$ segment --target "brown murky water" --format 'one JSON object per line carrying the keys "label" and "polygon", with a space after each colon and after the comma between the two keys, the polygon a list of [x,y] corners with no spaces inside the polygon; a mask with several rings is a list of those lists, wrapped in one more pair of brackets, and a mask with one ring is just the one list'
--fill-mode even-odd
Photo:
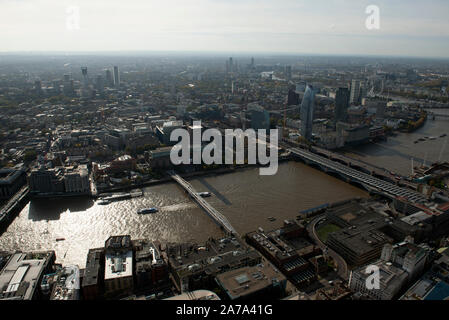
{"label": "brown murky water", "polygon": [[[145,188],[143,197],[116,202],[102,206],[87,198],[48,200],[32,200],[20,213],[0,238],[0,250],[11,250],[15,249],[28,250],[52,249],[56,251],[57,261],[64,264],[73,263],[84,266],[88,249],[103,246],[105,241],[110,235],[129,234],[134,238],[158,239],[164,241],[185,241],[189,240],[204,241],[209,237],[218,235],[222,232],[213,221],[174,183]],[[214,207],[227,216],[233,226],[242,234],[256,229],[260,226],[266,228],[281,223],[283,219],[295,217],[302,210],[326,203],[359,196],[366,196],[365,192],[332,177],[299,163],[290,162],[281,164],[277,175],[261,177],[257,169],[248,169],[228,174],[191,179],[191,183],[199,191],[209,191],[215,195],[207,199]],[[139,216],[137,210],[145,207],[158,207],[159,213]],[[267,217],[276,217],[278,222],[269,222]],[[57,238],[65,238],[65,241],[56,241]]]}

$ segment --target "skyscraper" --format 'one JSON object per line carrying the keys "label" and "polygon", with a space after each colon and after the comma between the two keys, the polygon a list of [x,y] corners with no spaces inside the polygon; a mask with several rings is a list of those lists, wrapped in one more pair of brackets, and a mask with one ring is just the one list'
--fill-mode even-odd
{"label": "skyscraper", "polygon": [[358,98],[360,93],[360,81],[358,80],[353,79],[351,83],[350,92],[350,103],[352,104],[357,103]]}
{"label": "skyscraper", "polygon": [[366,95],[366,91],[365,84],[359,80],[353,79],[351,83],[350,100],[350,104],[359,105],[361,104],[362,100],[365,96]]}
{"label": "skyscraper", "polygon": [[73,81],[70,74],[64,74],[63,87],[63,91],[66,96],[72,96],[74,91],[74,86]]}
{"label": "skyscraper", "polygon": [[290,106],[295,105],[299,105],[299,95],[296,91],[294,86],[290,88],[289,89],[287,99],[287,105]]}
{"label": "skyscraper", "polygon": [[292,67],[290,65],[286,65],[288,66],[285,66],[285,75],[287,80],[291,80],[292,78]]}
{"label": "skyscraper", "polygon": [[83,80],[82,78],[83,83],[83,87],[87,87],[88,83],[88,80],[87,67],[81,67],[82,74]]}
{"label": "skyscraper", "polygon": [[81,97],[85,98],[89,97],[90,94],[89,89],[89,83],[87,71],[87,67],[81,67],[82,75],[82,84],[81,93]]}
{"label": "skyscraper", "polygon": [[301,107],[300,115],[301,119],[301,135],[307,140],[311,140],[312,136],[313,120],[314,105],[315,93],[311,85],[307,85],[302,102]]}
{"label": "skyscraper", "polygon": [[335,122],[344,121],[346,121],[347,117],[347,110],[349,106],[350,94],[349,89],[343,87],[338,89],[336,93],[335,104]]}
{"label": "skyscraper", "polygon": [[95,82],[96,88],[96,89],[101,95],[104,91],[104,80],[103,75],[99,74],[96,78],[96,84]]}
{"label": "skyscraper", "polygon": [[120,87],[120,79],[119,70],[118,66],[114,66],[114,77],[115,87],[118,88]]}
{"label": "skyscraper", "polygon": [[105,71],[106,83],[108,87],[113,87],[114,85],[114,80],[113,75],[110,69],[106,69]]}

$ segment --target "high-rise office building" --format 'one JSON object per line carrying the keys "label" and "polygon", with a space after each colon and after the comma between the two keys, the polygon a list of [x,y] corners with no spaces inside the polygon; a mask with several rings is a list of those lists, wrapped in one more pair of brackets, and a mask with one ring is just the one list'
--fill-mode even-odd
{"label": "high-rise office building", "polygon": [[356,105],[360,105],[362,101],[362,100],[366,95],[366,87],[365,83],[359,80],[353,79],[351,83],[350,98],[350,104]]}
{"label": "high-rise office building", "polygon": [[106,69],[105,72],[106,81],[106,85],[109,87],[113,87],[114,85],[114,78],[111,70],[110,69]]}
{"label": "high-rise office building", "polygon": [[87,67],[81,67],[82,75],[82,84],[81,93],[81,97],[85,98],[89,97],[90,93],[89,86],[89,82],[88,78]]}
{"label": "high-rise office building", "polygon": [[229,59],[229,72],[234,72],[234,68],[233,59],[231,56]]}
{"label": "high-rise office building", "polygon": [[348,88],[339,88],[336,93],[335,104],[335,122],[344,121],[342,122],[346,121],[347,117],[347,110],[349,106],[350,97],[350,93]]}
{"label": "high-rise office building", "polygon": [[118,88],[120,87],[120,77],[119,70],[118,66],[114,66],[114,79],[115,87]]}
{"label": "high-rise office building", "polygon": [[350,103],[352,104],[356,104],[358,103],[358,99],[360,95],[360,81],[355,79],[353,79],[351,83],[350,92]]}
{"label": "high-rise office building", "polygon": [[99,74],[98,76],[97,74],[95,85],[97,92],[101,94],[104,92],[104,88],[105,84],[104,83],[104,79],[103,75]]}
{"label": "high-rise office building", "polygon": [[294,86],[290,88],[289,88],[287,100],[287,105],[290,106],[294,105],[298,105],[300,104],[299,95],[296,91]]}
{"label": "high-rise office building", "polygon": [[60,89],[61,81],[59,80],[54,80],[53,83],[53,92],[56,94],[60,94]]}
{"label": "high-rise office building", "polygon": [[290,65],[286,65],[288,66],[285,66],[285,75],[287,80],[291,80],[292,78],[292,67]]}
{"label": "high-rise office building", "polygon": [[64,75],[63,86],[63,91],[64,95],[68,96],[72,96],[74,92],[74,84],[70,74],[66,74]]}
{"label": "high-rise office building", "polygon": [[313,88],[311,85],[307,85],[302,102],[301,107],[300,115],[301,119],[301,135],[307,140],[311,140],[312,136],[313,120],[314,105],[315,93]]}
{"label": "high-rise office building", "polygon": [[82,74],[83,80],[82,78],[83,82],[83,86],[87,86],[88,84],[88,80],[87,67],[81,67]]}

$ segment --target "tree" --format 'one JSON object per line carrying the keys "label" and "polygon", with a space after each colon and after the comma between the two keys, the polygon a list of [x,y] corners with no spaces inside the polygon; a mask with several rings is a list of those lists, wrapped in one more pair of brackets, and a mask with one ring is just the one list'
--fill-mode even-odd
{"label": "tree", "polygon": [[37,158],[37,154],[35,150],[29,150],[31,151],[27,151],[24,155],[24,160],[25,162],[29,162],[33,161]]}

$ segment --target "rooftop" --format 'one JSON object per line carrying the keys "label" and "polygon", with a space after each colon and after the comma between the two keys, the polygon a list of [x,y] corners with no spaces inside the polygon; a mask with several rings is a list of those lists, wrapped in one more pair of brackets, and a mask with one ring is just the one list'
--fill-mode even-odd
{"label": "rooftop", "polygon": [[122,253],[106,253],[105,260],[105,280],[116,278],[132,276],[133,272],[132,268],[133,254],[132,250]]}
{"label": "rooftop", "polygon": [[347,229],[341,230],[331,233],[328,238],[328,242],[331,238],[336,240],[352,250],[354,252],[360,255],[362,255],[372,250],[381,246],[386,243],[391,243],[392,239],[380,231],[373,229]]}
{"label": "rooftop", "polygon": [[97,249],[90,249],[87,256],[86,266],[84,272],[83,280],[82,284],[83,286],[96,285],[99,281],[98,277],[102,262],[102,256],[104,253],[104,248],[99,248]]}
{"label": "rooftop", "polygon": [[243,296],[246,296],[271,286],[286,281],[286,278],[273,266],[264,260],[264,263],[253,267],[246,267],[226,272],[217,276],[216,280],[232,300]]}
{"label": "rooftop", "polygon": [[78,266],[68,266],[60,270],[58,275],[58,279],[53,289],[51,296],[51,300],[79,300],[80,278],[80,271]]}
{"label": "rooftop", "polygon": [[232,267],[239,264],[244,260],[256,260],[260,259],[260,255],[255,250],[248,248],[235,238],[224,238],[219,240],[211,239],[202,246],[194,244],[180,244],[169,246],[167,252],[170,265],[179,273],[184,275],[202,270],[206,270],[206,273],[213,274],[219,273],[223,267]]}
{"label": "rooftop", "polygon": [[12,255],[10,259],[3,269],[0,274],[0,299],[10,299],[31,300],[39,283],[41,276],[55,255],[54,251],[47,251],[45,252],[40,252],[26,253],[18,252]]}
{"label": "rooftop", "polygon": [[178,295],[165,299],[166,300],[184,300],[182,301],[189,300],[220,300],[216,293],[213,292],[208,290],[195,290],[197,291],[188,292]]}

